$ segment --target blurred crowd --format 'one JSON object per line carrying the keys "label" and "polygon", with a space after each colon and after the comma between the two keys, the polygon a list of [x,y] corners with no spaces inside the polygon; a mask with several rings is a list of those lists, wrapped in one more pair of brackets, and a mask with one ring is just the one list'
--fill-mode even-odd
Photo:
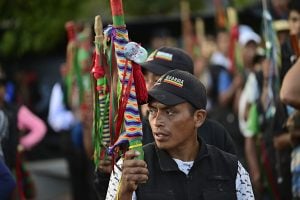
{"label": "blurred crowd", "polygon": [[[300,199],[300,150],[299,146],[300,136],[299,94],[300,85],[296,86],[299,81],[300,56],[300,1],[296,0],[284,1],[274,0],[271,15],[263,15],[261,32],[256,32],[253,27],[245,24],[217,25],[215,35],[201,34],[194,34],[177,39],[173,37],[165,30],[155,32],[147,49],[149,53],[164,46],[181,48],[187,51],[193,59],[194,65],[194,75],[206,86],[208,99],[207,108],[209,118],[222,124],[230,135],[234,143],[234,152],[249,174],[254,193],[255,199],[262,200],[272,199],[283,200]],[[68,37],[68,45],[66,49],[66,62],[62,63],[60,67],[61,76],[58,82],[53,85],[49,102],[47,117],[42,119],[31,111],[24,101],[25,95],[14,89],[15,85],[8,79],[3,69],[0,73],[0,199],[35,199],[35,186],[26,167],[26,153],[45,138],[47,128],[59,133],[58,141],[62,154],[67,161],[71,179],[72,199],[105,199],[109,179],[112,168],[111,161],[100,161],[101,166],[95,166],[93,154],[94,150],[92,133],[93,125],[93,84],[91,76],[94,46],[93,39],[93,32],[90,24],[69,22],[65,24]],[[146,85],[153,85],[153,78],[144,71]],[[146,111],[142,106],[141,111],[145,116]]]}

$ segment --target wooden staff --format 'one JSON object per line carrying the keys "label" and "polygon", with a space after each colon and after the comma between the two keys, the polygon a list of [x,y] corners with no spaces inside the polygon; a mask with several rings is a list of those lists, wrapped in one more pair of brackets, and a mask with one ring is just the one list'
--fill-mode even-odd
{"label": "wooden staff", "polygon": [[215,10],[216,8],[215,13],[215,19],[216,27],[219,28],[226,28],[226,16],[225,11],[220,0],[214,0]]}
{"label": "wooden staff", "polygon": [[72,94],[73,74],[72,69],[74,64],[74,60],[76,48],[76,26],[74,22],[72,21],[68,21],[65,25],[66,33],[67,31],[68,41],[66,51],[66,75],[65,79],[66,89],[66,98],[67,104],[71,106],[72,104]]}
{"label": "wooden staff", "polygon": [[[230,72],[234,74],[237,70],[236,53],[236,48],[238,48],[238,36],[239,38],[238,23],[237,14],[236,10],[232,7],[228,7],[227,10],[228,25],[228,29],[230,33],[230,37],[229,52],[229,58],[231,62],[231,64],[229,70]],[[239,69],[238,67],[239,71],[241,71],[240,67]]]}
{"label": "wooden staff", "polygon": [[193,40],[194,36],[193,31],[193,26],[190,17],[190,5],[188,1],[189,0],[181,0],[180,4],[181,10],[181,21],[182,27],[183,45],[184,49],[188,52],[189,55],[193,56],[194,51],[193,53],[194,44]]}
{"label": "wooden staff", "polygon": [[299,58],[300,54],[299,41],[298,36],[295,34],[291,34],[290,36],[290,40],[292,47],[293,50],[296,57],[297,58]]}
{"label": "wooden staff", "polygon": [[112,31],[116,34],[112,36],[113,42],[113,48],[115,52],[115,56],[118,69],[118,80],[122,85],[120,91],[119,102],[117,112],[118,112],[116,121],[115,136],[113,146],[109,149],[113,150],[117,147],[122,149],[122,145],[127,142],[129,145],[129,149],[133,149],[139,151],[140,155],[137,159],[143,159],[142,138],[142,125],[139,113],[138,105],[136,95],[135,85],[139,83],[134,83],[133,76],[133,66],[131,61],[126,59],[124,55],[124,48],[125,44],[129,42],[128,33],[125,27],[124,14],[123,9],[122,0],[110,0],[111,12],[112,10],[113,26]]}
{"label": "wooden staff", "polygon": [[94,116],[93,117],[93,130],[92,128],[93,136],[94,156],[95,166],[98,166],[99,162],[99,159],[104,159],[105,155],[106,149],[110,143],[109,120],[109,114],[108,110],[109,106],[109,95],[108,91],[109,89],[106,72],[107,68],[107,65],[105,57],[103,53],[103,39],[104,41],[103,33],[101,16],[99,15],[95,17],[94,32],[95,30],[95,46],[94,61],[94,65],[92,69],[93,101]]}

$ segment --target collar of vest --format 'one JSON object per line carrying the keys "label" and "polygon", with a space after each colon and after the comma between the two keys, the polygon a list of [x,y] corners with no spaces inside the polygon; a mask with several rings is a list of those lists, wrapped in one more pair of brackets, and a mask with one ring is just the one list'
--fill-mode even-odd
{"label": "collar of vest", "polygon": [[[164,150],[159,149],[155,146],[157,157],[158,155],[159,164],[162,171],[179,171],[177,163],[172,159],[168,153]],[[198,137],[198,140],[200,144],[200,149],[194,163],[194,166],[196,162],[208,156],[209,156],[206,144],[202,138]]]}

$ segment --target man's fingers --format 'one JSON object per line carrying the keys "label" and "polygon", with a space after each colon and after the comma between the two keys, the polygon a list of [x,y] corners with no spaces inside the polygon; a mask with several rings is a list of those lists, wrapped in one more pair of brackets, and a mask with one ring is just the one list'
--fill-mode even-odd
{"label": "man's fingers", "polygon": [[113,163],[109,160],[101,160],[100,163],[100,165],[107,166],[112,164]]}
{"label": "man's fingers", "polygon": [[144,183],[148,180],[148,175],[143,175],[137,174],[139,175],[135,174],[129,174],[131,175],[126,175],[122,178],[126,181],[129,182],[134,182],[135,184]]}
{"label": "man's fingers", "polygon": [[123,170],[122,170],[124,174],[143,174],[148,175],[149,172],[147,168],[143,166],[145,165],[142,162],[140,166],[135,165],[132,167],[130,167],[130,164],[123,167]]}
{"label": "man's fingers", "polygon": [[129,160],[134,159],[134,158],[139,156],[140,154],[140,152],[134,150],[130,150],[126,152],[125,155],[124,159],[127,160]]}
{"label": "man's fingers", "polygon": [[145,168],[146,170],[147,166],[147,165],[145,161],[143,160],[124,160],[123,167],[124,168]]}

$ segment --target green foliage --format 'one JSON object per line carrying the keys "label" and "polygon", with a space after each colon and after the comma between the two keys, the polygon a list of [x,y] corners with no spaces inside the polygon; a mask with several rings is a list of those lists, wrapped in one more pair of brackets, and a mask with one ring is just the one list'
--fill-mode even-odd
{"label": "green foliage", "polygon": [[251,4],[252,3],[256,2],[254,1],[258,2],[258,0],[233,0],[233,5],[237,8],[244,7]]}
{"label": "green foliage", "polygon": [[[123,4],[125,10],[127,15],[133,16],[152,15],[163,15],[175,13],[179,13],[180,11],[180,1],[182,0],[155,0],[147,1],[139,0],[141,1],[133,0],[125,0]],[[192,11],[198,10],[202,8],[203,6],[203,2],[199,0],[189,0],[191,7]]]}
{"label": "green foliage", "polygon": [[11,0],[0,3],[0,41],[1,45],[0,50],[0,55],[4,57],[19,57],[30,52],[45,52],[55,46],[58,42],[63,40],[65,36],[64,24],[67,20],[76,19],[78,10],[80,5],[77,1],[73,0]]}
{"label": "green foliage", "polygon": [[[0,0],[0,58],[11,58],[20,57],[28,53],[41,53],[46,52],[52,49],[58,44],[64,41],[66,36],[64,25],[67,20],[77,20],[86,21],[93,23],[95,15],[100,14],[105,21],[111,21],[110,5],[109,0],[86,0],[82,1],[68,0]],[[153,15],[163,16],[172,14],[179,15],[180,9],[180,0],[123,0],[123,5],[126,17],[137,18],[142,16]],[[189,0],[192,13],[205,8],[204,1],[200,0]],[[233,0],[235,6],[241,6],[249,3],[252,0]]]}

